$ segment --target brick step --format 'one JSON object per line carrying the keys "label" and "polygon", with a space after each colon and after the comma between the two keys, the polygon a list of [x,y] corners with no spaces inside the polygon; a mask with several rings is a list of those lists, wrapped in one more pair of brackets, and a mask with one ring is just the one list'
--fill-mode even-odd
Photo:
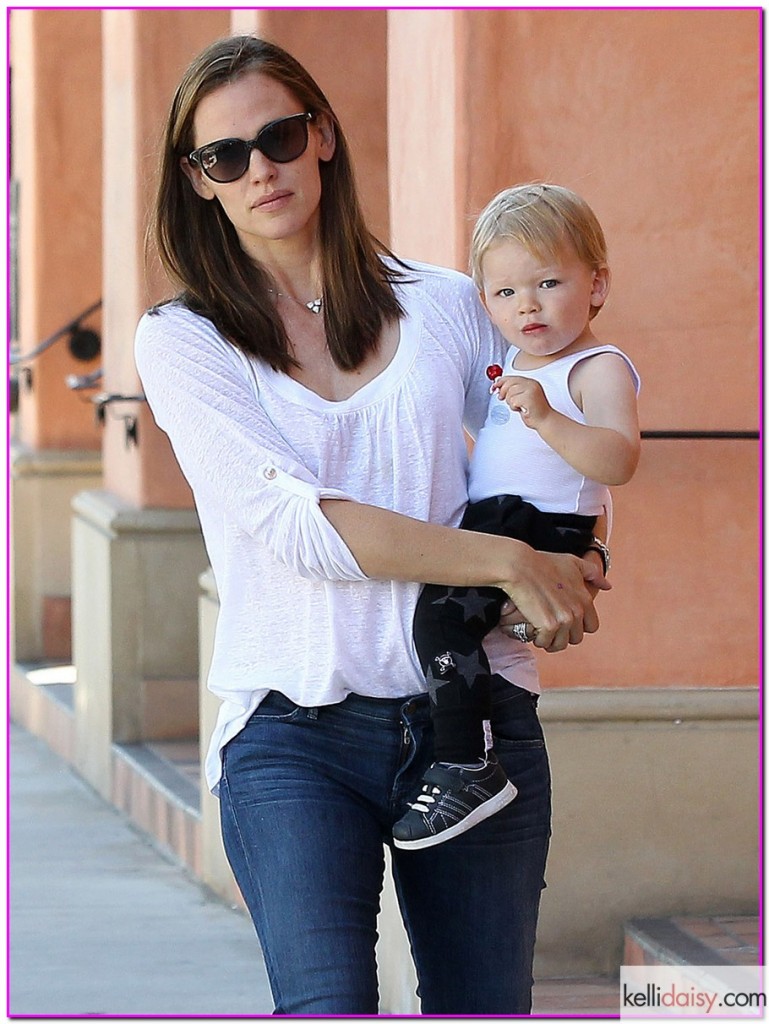
{"label": "brick step", "polygon": [[634,919],[627,922],[624,929],[625,939],[623,963],[628,966],[677,966],[682,965],[725,966],[758,965],[761,959],[759,917],[719,915],[715,916]]}
{"label": "brick step", "polygon": [[[181,743],[165,744],[159,742],[150,744],[114,744],[112,748],[112,786],[109,801],[165,852],[177,860],[196,876],[201,875],[200,792],[198,779],[191,776],[165,748],[169,746],[182,749],[187,745]],[[190,747],[197,748],[197,744],[189,743]]]}

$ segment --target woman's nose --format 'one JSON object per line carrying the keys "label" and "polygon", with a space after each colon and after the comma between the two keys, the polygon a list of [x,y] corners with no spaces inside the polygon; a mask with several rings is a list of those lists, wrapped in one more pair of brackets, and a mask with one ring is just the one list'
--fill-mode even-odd
{"label": "woman's nose", "polygon": [[275,165],[258,149],[255,147],[250,151],[248,174],[251,180],[256,181],[261,181],[270,180],[275,174]]}

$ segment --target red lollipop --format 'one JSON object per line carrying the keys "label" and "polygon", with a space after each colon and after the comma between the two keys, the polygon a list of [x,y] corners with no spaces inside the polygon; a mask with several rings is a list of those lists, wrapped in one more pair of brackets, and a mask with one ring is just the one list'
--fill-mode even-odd
{"label": "red lollipop", "polygon": [[503,369],[500,365],[496,364],[490,364],[486,369],[486,375],[492,382],[499,377],[503,375]]}

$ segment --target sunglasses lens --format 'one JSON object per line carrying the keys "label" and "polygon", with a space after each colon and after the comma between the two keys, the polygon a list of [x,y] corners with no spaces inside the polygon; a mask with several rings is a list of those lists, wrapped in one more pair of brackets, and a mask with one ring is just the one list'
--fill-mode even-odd
{"label": "sunglasses lens", "polygon": [[202,148],[198,153],[199,164],[209,178],[219,183],[227,183],[235,181],[245,173],[249,166],[251,150],[256,147],[270,160],[277,163],[285,163],[295,160],[305,152],[308,142],[308,129],[305,115],[292,115],[265,127],[259,134],[256,140],[250,143],[238,139],[224,140]]}
{"label": "sunglasses lens", "polygon": [[265,128],[258,137],[258,147],[268,159],[278,163],[283,163],[293,161],[303,154],[307,146],[308,140],[308,131],[306,119],[300,117],[289,117]]}
{"label": "sunglasses lens", "polygon": [[242,176],[248,167],[250,151],[246,143],[239,140],[233,140],[213,145],[202,150],[200,154],[201,167],[212,180],[221,183],[231,182]]}

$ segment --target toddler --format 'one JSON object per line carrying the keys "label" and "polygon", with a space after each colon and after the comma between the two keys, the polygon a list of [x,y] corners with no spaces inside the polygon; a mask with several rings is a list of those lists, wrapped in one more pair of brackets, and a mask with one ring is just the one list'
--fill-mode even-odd
{"label": "toddler", "polygon": [[[461,525],[466,529],[516,538],[542,550],[583,555],[591,548],[600,552],[606,572],[609,566],[608,548],[592,534],[597,517],[610,512],[609,486],[626,483],[635,472],[640,450],[637,408],[638,374],[627,356],[614,346],[599,343],[590,326],[608,296],[610,279],[604,236],[596,217],[584,200],[568,189],[546,183],[507,188],[490,202],[479,217],[471,240],[470,269],[490,318],[510,345],[504,368],[493,366],[486,371],[493,381],[489,411],[470,460],[469,504]],[[427,680],[435,735],[435,759],[408,811],[393,828],[395,846],[414,850],[437,845],[471,828],[509,803],[518,794],[491,751],[490,708],[491,670],[481,642],[496,624],[507,595],[497,588],[451,588],[428,585],[422,590],[415,617],[415,644]],[[534,640],[527,623],[512,628],[520,641]]]}

